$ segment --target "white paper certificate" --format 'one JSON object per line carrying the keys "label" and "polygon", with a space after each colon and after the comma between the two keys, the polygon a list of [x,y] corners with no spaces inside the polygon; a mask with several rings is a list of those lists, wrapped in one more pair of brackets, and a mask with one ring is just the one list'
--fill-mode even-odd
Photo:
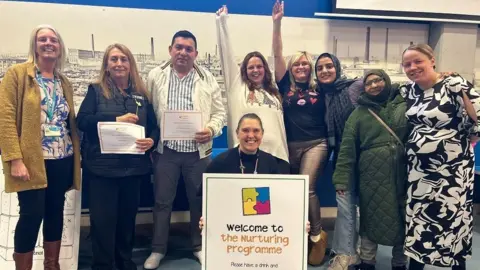
{"label": "white paper certificate", "polygon": [[102,154],[144,154],[144,152],[138,149],[137,150],[136,140],[145,138],[145,130],[143,126],[136,125],[136,124],[120,122],[98,122],[97,126],[100,145]]}
{"label": "white paper certificate", "polygon": [[162,118],[161,133],[162,141],[169,140],[195,140],[195,133],[202,130],[202,113],[195,111],[164,111]]}

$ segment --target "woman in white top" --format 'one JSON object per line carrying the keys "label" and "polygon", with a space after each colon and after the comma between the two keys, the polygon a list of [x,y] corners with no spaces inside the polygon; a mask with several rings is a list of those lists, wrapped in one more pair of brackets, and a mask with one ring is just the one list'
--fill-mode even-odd
{"label": "woman in white top", "polygon": [[217,35],[219,47],[221,63],[224,74],[228,105],[228,142],[229,148],[235,147],[239,142],[235,132],[235,126],[231,123],[237,123],[242,116],[247,113],[255,113],[263,120],[265,127],[265,132],[261,146],[262,150],[276,157],[281,169],[280,173],[289,174],[290,170],[288,160],[288,153],[281,98],[273,80],[272,75],[264,56],[258,52],[252,52],[246,55],[239,69],[232,50],[231,42],[226,21],[228,12],[227,7],[224,6],[217,11]]}

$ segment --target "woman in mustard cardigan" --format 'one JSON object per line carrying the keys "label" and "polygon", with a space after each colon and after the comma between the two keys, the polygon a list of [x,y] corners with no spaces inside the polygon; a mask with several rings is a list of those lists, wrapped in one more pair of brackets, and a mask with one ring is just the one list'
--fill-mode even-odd
{"label": "woman in mustard cardigan", "polygon": [[14,259],[17,270],[32,270],[33,253],[40,226],[43,220],[44,270],[60,270],[59,259],[63,226],[63,216],[65,193],[72,188],[80,189],[80,161],[79,140],[76,127],[72,85],[61,72],[67,54],[61,36],[52,26],[40,25],[33,30],[30,41],[29,57],[27,62],[15,65],[8,69],[0,87],[0,124],[1,128],[0,145],[5,177],[5,192],[17,192],[20,210],[20,216],[15,230],[14,241]]}

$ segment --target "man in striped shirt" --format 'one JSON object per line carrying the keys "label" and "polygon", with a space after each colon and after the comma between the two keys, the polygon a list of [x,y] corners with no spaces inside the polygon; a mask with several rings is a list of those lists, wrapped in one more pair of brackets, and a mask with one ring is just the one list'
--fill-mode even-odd
{"label": "man in striped shirt", "polygon": [[221,91],[213,75],[207,70],[195,64],[195,60],[198,54],[196,37],[188,31],[179,31],[174,36],[169,50],[171,58],[168,62],[152,70],[149,74],[147,81],[147,86],[152,96],[152,102],[157,117],[158,123],[162,123],[163,113],[167,111],[194,111],[202,113],[203,130],[196,133],[194,140],[166,140],[162,138],[153,156],[154,168],[154,191],[155,195],[154,218],[154,234],[152,244],[152,253],[144,264],[144,269],[156,269],[166,253],[167,249],[171,211],[180,175],[184,178],[187,196],[189,201],[192,243],[195,255],[201,263],[201,237],[198,223],[202,213],[201,204],[201,198],[199,190],[202,180],[202,175],[210,161],[210,155],[212,151],[212,139],[220,135],[224,125],[225,111],[222,101]]}

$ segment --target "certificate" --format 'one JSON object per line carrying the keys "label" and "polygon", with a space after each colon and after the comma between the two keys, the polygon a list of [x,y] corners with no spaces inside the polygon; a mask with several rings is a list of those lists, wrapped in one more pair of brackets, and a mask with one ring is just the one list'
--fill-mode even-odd
{"label": "certificate", "polygon": [[161,135],[162,141],[169,140],[195,140],[195,133],[202,130],[202,113],[197,111],[165,111],[162,116],[161,131]]}
{"label": "certificate", "polygon": [[309,183],[307,175],[286,175],[222,174],[211,174],[203,173],[203,212],[204,224],[202,237],[203,257],[202,270],[233,270],[246,269],[307,270],[307,256],[308,252],[306,226],[308,218],[308,189]]}
{"label": "certificate", "polygon": [[100,145],[102,154],[142,154],[146,153],[137,148],[136,140],[145,138],[145,130],[143,126],[136,125],[136,124],[120,122],[98,122],[97,126]]}

